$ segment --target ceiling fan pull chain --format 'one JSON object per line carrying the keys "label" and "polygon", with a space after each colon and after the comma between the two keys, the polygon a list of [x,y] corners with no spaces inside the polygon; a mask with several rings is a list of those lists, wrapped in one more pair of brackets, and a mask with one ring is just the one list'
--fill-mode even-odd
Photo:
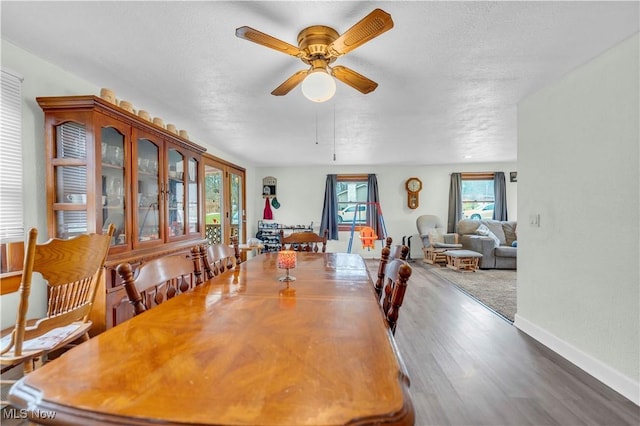
{"label": "ceiling fan pull chain", "polygon": [[333,136],[334,142],[333,157],[333,161],[336,161],[336,122],[335,105],[335,101],[333,104]]}

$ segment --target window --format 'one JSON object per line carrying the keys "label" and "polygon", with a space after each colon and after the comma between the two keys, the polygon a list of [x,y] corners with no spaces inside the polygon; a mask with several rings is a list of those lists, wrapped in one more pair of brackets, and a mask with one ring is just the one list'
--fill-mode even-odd
{"label": "window", "polygon": [[494,190],[494,173],[461,173],[461,190],[463,217],[469,219],[493,219],[494,215],[494,203],[495,199]]}
{"label": "window", "polygon": [[[1,91],[0,100],[0,241],[0,273],[4,273],[21,270],[24,250],[22,243],[24,236],[22,173],[23,168],[21,136],[22,119],[21,114],[21,78],[2,69],[0,80]],[[3,292],[5,285],[13,286],[11,291],[16,291],[20,280],[6,277],[3,280]]]}
{"label": "window", "polygon": [[368,185],[368,175],[337,175],[336,195],[338,202],[338,218],[339,230],[349,230],[354,223],[354,219],[356,225],[365,225],[367,221],[367,213],[368,205],[359,203],[367,203]]}
{"label": "window", "polygon": [[21,128],[22,124],[21,105],[21,88],[22,78],[4,70],[1,73],[0,120],[0,175],[0,242],[23,240],[24,236],[23,203],[23,170]]}

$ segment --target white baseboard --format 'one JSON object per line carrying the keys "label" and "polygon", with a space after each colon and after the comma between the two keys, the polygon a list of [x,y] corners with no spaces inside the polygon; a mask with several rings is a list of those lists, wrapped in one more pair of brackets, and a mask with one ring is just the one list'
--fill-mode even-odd
{"label": "white baseboard", "polygon": [[514,324],[517,328],[574,364],[595,378],[599,380],[636,404],[640,406],[640,384],[607,365],[559,338],[551,333],[526,319],[516,313]]}

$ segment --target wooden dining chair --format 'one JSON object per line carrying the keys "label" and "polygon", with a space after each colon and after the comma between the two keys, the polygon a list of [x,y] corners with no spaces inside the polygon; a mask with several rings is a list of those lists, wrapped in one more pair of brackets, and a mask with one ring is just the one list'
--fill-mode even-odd
{"label": "wooden dining chair", "polygon": [[[32,228],[29,232],[25,252],[22,276],[19,291],[20,296],[16,324],[12,327],[1,332],[2,337],[0,353],[0,363],[3,368],[22,364],[24,373],[32,371],[36,360],[44,361],[49,353],[59,350],[77,340],[89,340],[88,332],[92,324],[89,318],[98,286],[102,280],[104,266],[115,227],[111,224],[105,234],[84,234],[67,240],[52,239],[42,244],[37,243],[38,229]],[[32,285],[33,272],[39,274],[47,288],[47,311],[44,317],[36,319],[26,319]]]}
{"label": "wooden dining chair", "polygon": [[395,333],[400,308],[403,302],[409,278],[412,273],[412,269],[406,261],[399,259],[393,259],[386,265],[384,292],[383,291],[382,309],[386,319],[393,334]]}
{"label": "wooden dining chair", "polygon": [[322,236],[321,236],[314,232],[309,231],[299,232],[295,232],[286,237],[284,235],[284,231],[280,229],[280,243],[283,250],[288,250],[312,252],[318,252],[320,243],[321,245],[321,252],[326,252],[326,247],[328,236],[328,230],[325,230]]}
{"label": "wooden dining chair", "polygon": [[390,259],[399,259],[407,261],[406,260],[410,250],[408,246],[404,245],[393,245],[390,249]]}
{"label": "wooden dining chair", "polygon": [[197,246],[191,249],[191,256],[184,254],[169,255],[151,260],[139,266],[135,278],[133,267],[128,262],[117,265],[117,271],[123,281],[125,290],[130,302],[133,306],[135,316],[171,298],[196,286],[202,281],[200,275],[200,251]]}
{"label": "wooden dining chair", "polygon": [[385,245],[381,251],[381,256],[377,275],[377,279],[374,286],[377,296],[379,301],[383,290],[386,267],[390,257],[392,241],[392,237],[387,237],[385,241]]}
{"label": "wooden dining chair", "polygon": [[233,248],[235,254],[236,260],[236,264],[240,264],[243,260],[242,261],[241,251],[239,245],[239,237],[236,235],[231,237],[231,244]]}
{"label": "wooden dining chair", "polygon": [[212,244],[208,246],[203,245],[199,246],[200,256],[204,269],[205,279],[210,279],[227,270],[234,269],[237,265],[236,250],[224,244]]}

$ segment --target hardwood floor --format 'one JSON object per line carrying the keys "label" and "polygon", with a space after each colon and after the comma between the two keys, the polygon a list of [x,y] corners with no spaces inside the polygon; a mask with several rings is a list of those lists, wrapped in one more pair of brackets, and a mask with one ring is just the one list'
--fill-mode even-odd
{"label": "hardwood floor", "polygon": [[[413,270],[397,326],[396,341],[411,376],[411,391],[416,413],[416,425],[607,425],[640,425],[640,408],[531,338],[445,280],[430,272],[418,260],[412,264]],[[378,260],[366,260],[370,271],[376,277]]]}
{"label": "hardwood floor", "polygon": [[[447,282],[423,268],[419,260],[412,264],[413,272],[398,322],[396,340],[411,376],[411,391],[416,413],[416,426],[439,425],[507,425],[511,426],[532,425],[640,425],[640,408],[518,330],[509,323]],[[378,260],[366,260],[373,277],[377,275]],[[27,425],[26,421],[11,420],[4,417],[0,422],[7,425]]]}

